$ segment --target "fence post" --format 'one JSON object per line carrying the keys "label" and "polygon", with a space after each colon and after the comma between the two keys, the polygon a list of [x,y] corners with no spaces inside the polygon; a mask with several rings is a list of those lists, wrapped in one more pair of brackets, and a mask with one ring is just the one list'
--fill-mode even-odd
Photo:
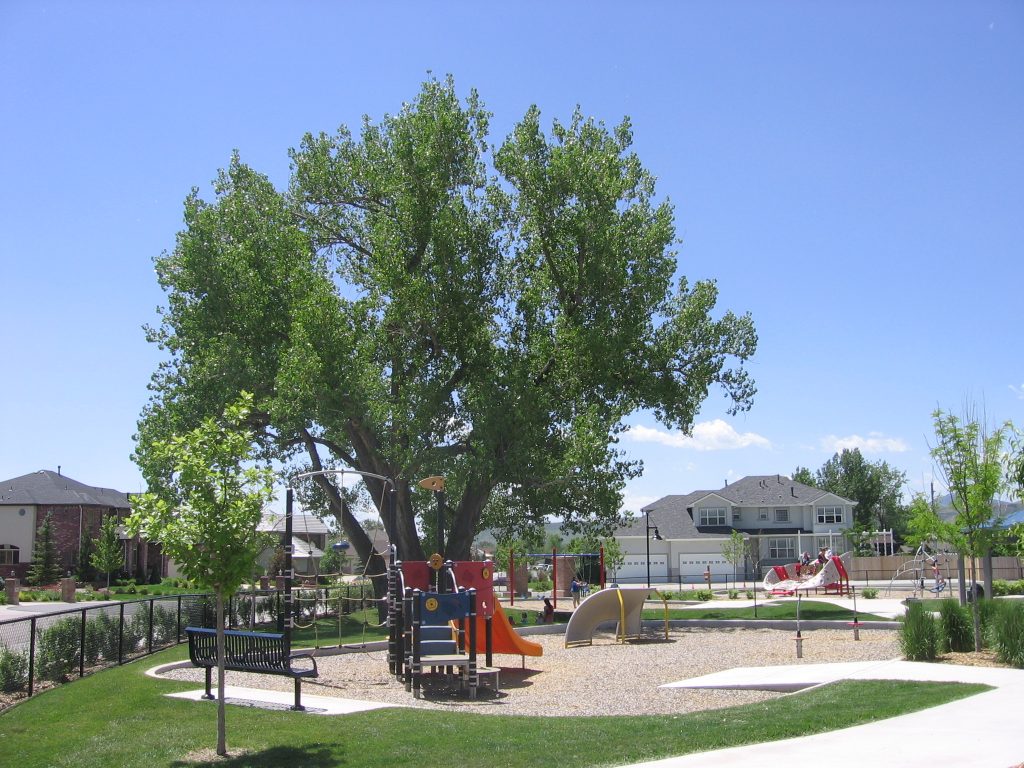
{"label": "fence post", "polygon": [[182,595],[178,593],[177,598],[177,614],[175,643],[180,644],[181,626]]}
{"label": "fence post", "polygon": [[124,624],[124,612],[125,604],[122,600],[119,605],[119,622],[118,645],[118,663],[119,665],[123,664],[123,646]]}
{"label": "fence post", "polygon": [[153,627],[155,598],[150,598],[149,603],[149,614],[147,646],[147,651],[150,655],[153,651]]}
{"label": "fence post", "polygon": [[34,689],[34,664],[35,654],[36,632],[36,623],[37,619],[33,616],[30,621],[30,638],[29,663],[28,696],[32,697]]}
{"label": "fence post", "polygon": [[80,678],[84,677],[84,662],[85,654],[86,632],[86,609],[84,607],[82,610],[80,632]]}

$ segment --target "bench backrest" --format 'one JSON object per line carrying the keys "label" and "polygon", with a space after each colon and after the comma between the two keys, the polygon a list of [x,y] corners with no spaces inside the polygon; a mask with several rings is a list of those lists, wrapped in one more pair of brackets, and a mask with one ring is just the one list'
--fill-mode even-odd
{"label": "bench backrest", "polygon": [[[225,630],[225,664],[242,666],[255,669],[277,669],[288,666],[289,654],[284,641],[284,635],[280,633],[259,633],[234,630]],[[216,641],[216,630],[207,628],[196,628],[188,627],[186,631],[189,641],[189,653],[191,662],[199,667],[216,663],[217,656]]]}

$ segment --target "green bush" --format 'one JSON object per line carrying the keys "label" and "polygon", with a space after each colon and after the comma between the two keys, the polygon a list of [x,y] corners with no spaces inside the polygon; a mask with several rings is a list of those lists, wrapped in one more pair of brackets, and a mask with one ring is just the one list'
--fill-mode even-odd
{"label": "green bush", "polygon": [[746,599],[751,600],[755,599],[755,594],[754,590],[749,589],[747,590],[746,591]]}
{"label": "green bush", "polygon": [[1024,603],[1016,601],[998,601],[991,615],[989,635],[992,647],[995,651],[999,660],[1018,668],[1024,668]]}
{"label": "green bush", "polygon": [[709,601],[713,599],[713,594],[712,590],[708,589],[704,589],[702,590],[698,590],[693,593],[696,598],[701,601]]}
{"label": "green bush", "polygon": [[739,591],[736,589],[729,589],[728,594],[729,599],[735,600],[739,598]]}
{"label": "green bush", "polygon": [[40,678],[56,682],[64,682],[79,665],[80,650],[79,645],[80,631],[80,618],[70,616],[58,620],[49,626],[38,631],[36,647],[36,670]]}
{"label": "green bush", "polygon": [[861,591],[862,597],[866,599],[874,599],[878,597],[879,591],[877,588],[869,587],[864,587]]}
{"label": "green bush", "polygon": [[993,580],[993,597],[1012,595],[1024,595],[1024,580],[1009,581],[1003,580]]}
{"label": "green bush", "polygon": [[940,605],[941,647],[945,650],[957,652],[964,652],[973,650],[974,645],[973,634],[973,623],[969,607],[961,606],[956,598],[945,598]]}
{"label": "green bush", "polygon": [[929,611],[919,602],[914,601],[908,604],[906,613],[901,621],[900,634],[900,647],[907,660],[912,661],[934,661],[938,654],[939,635],[936,622]]}
{"label": "green bush", "polygon": [[119,632],[119,619],[105,611],[102,611],[86,622],[86,642],[85,655],[87,664],[95,664],[101,658],[109,662],[116,662],[118,658]]}
{"label": "green bush", "polygon": [[21,690],[27,686],[28,676],[28,654],[9,650],[6,646],[0,646],[0,691],[11,693]]}
{"label": "green bush", "polygon": [[161,645],[167,645],[176,642],[178,636],[177,615],[176,609],[172,609],[159,605],[155,605],[153,615],[153,642],[154,646]]}

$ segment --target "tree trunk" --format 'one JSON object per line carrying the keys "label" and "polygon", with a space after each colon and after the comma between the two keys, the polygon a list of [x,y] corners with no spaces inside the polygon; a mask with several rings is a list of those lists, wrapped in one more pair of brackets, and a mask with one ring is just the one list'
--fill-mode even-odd
{"label": "tree trunk", "polygon": [[219,756],[227,756],[226,737],[225,698],[225,641],[224,600],[222,591],[219,587],[216,591],[216,626],[218,697],[217,722],[217,746],[216,751]]}

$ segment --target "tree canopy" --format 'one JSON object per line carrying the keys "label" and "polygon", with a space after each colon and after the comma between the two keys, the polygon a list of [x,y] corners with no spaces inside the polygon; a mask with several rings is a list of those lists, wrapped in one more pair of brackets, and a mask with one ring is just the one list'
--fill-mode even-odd
{"label": "tree canopy", "polygon": [[[717,289],[713,280],[692,284],[676,275],[674,210],[668,201],[656,199],[654,178],[631,150],[632,132],[628,118],[612,129],[577,112],[545,133],[538,108],[531,107],[497,148],[488,144],[490,116],[474,91],[462,102],[451,79],[426,81],[415,99],[377,123],[365,118],[358,138],[345,126],[333,134],[306,135],[292,154],[291,184],[282,192],[236,156],[218,176],[211,202],[194,190],[185,201],[185,225],[173,250],[155,259],[167,303],[148,337],[169,354],[152,379],[153,395],[139,422],[137,457],[143,466],[153,461],[151,445],[221,409],[243,389],[256,394],[249,424],[258,431],[265,453],[291,470],[348,467],[394,478],[396,515],[390,520],[379,481],[365,482],[392,540],[406,560],[425,557],[420,535],[432,543],[433,501],[415,482],[429,475],[444,475],[449,506],[445,555],[465,559],[476,531],[485,524],[525,529],[548,514],[559,514],[569,532],[591,527],[605,534],[616,522],[623,485],[643,469],[615,446],[627,415],[648,408],[665,425],[687,431],[713,385],[723,389],[732,413],[750,408],[756,387],[743,366],[755,350],[757,338],[750,316],[716,311]],[[336,486],[322,476],[313,481],[363,560],[373,548]]]}
{"label": "tree canopy", "polygon": [[886,461],[868,462],[858,448],[853,448],[835,454],[813,474],[806,468],[798,467],[794,473],[795,480],[836,494],[857,502],[854,512],[854,525],[862,530],[893,529],[900,533],[904,531],[906,523],[906,510],[902,502],[902,491],[906,481],[905,473],[889,466]]}

